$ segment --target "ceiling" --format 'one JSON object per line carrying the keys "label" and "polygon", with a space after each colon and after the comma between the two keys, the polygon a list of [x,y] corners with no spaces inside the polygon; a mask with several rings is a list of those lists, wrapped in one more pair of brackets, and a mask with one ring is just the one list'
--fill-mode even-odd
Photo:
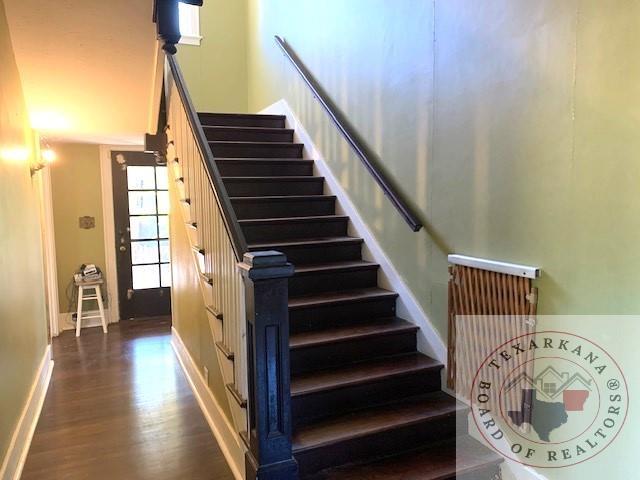
{"label": "ceiling", "polygon": [[156,54],[155,27],[152,21],[153,0],[4,0],[14,50],[33,127],[52,140],[118,144],[140,143],[147,128],[151,106]]}

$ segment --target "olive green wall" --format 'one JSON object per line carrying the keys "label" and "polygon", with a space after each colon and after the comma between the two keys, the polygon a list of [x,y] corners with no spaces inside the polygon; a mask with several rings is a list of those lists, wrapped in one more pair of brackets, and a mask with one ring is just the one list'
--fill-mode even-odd
{"label": "olive green wall", "polygon": [[[68,296],[72,294],[73,288],[69,286],[81,264],[95,264],[105,271],[105,253],[102,202],[100,169],[99,146],[90,144],[61,143],[53,145],[58,157],[51,167],[52,198],[55,236],[57,273],[59,292],[59,312],[75,311],[75,304],[70,304]],[[95,228],[82,230],[79,226],[79,219],[82,215],[95,217]]]}
{"label": "olive green wall", "polygon": [[228,420],[233,424],[230,407],[227,399],[225,386],[216,354],[216,349],[210,329],[204,302],[199,283],[199,276],[194,260],[181,211],[181,207],[175,188],[174,182],[169,182],[171,207],[170,224],[172,280],[171,296],[172,302],[172,320],[173,326],[180,336],[195,363],[202,373],[205,365],[209,372],[209,387]]}
{"label": "olive green wall", "polygon": [[[42,249],[37,189],[30,176],[29,163],[34,160],[34,136],[29,126],[20,79],[15,60],[6,20],[4,2],[0,0],[0,135],[0,372],[0,466],[2,464],[14,431],[47,346],[47,336]],[[16,151],[24,151],[27,158],[12,161]]]}
{"label": "olive green wall", "polygon": [[[458,0],[435,1],[401,0],[327,0],[323,2],[284,0],[249,0],[248,55],[249,111],[257,111],[284,97],[297,114],[384,249],[444,338],[446,334],[446,254],[455,253],[541,266],[539,311],[549,314],[596,314],[639,313],[640,301],[636,288],[640,279],[640,161],[640,115],[640,57],[636,53],[640,38],[640,3],[630,0],[600,1]],[[381,157],[388,172],[419,211],[426,227],[421,233],[412,233],[332,126],[273,41],[273,34],[284,36],[366,140]]]}
{"label": "olive green wall", "polygon": [[182,44],[178,45],[178,61],[188,86],[190,94],[196,108],[201,111],[228,112],[247,112],[247,69],[246,46],[247,5],[246,0],[206,0],[200,10],[200,20],[202,41],[200,46]]}

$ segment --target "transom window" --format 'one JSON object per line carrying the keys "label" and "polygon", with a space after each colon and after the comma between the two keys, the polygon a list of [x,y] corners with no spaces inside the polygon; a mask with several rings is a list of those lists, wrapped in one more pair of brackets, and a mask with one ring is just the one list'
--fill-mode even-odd
{"label": "transom window", "polygon": [[127,171],[129,214],[129,223],[131,243],[131,254],[133,289],[136,290],[171,286],[171,281],[169,241],[169,200],[167,167],[159,166],[128,166]]}
{"label": "transom window", "polygon": [[202,38],[200,34],[200,22],[199,17],[200,7],[198,6],[179,2],[179,26],[181,37],[179,44],[200,45],[200,44]]}

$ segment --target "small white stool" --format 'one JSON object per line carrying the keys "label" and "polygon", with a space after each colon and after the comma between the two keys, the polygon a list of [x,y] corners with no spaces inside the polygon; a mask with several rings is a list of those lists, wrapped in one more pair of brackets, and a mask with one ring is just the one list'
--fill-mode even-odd
{"label": "small white stool", "polygon": [[[76,337],[80,337],[81,325],[82,319],[100,318],[101,320],[103,332],[107,334],[107,327],[102,298],[101,291],[102,280],[92,282],[77,282],[75,283],[78,288],[77,318],[76,321]],[[83,315],[83,302],[97,299],[99,310],[99,314],[95,315]],[[85,290],[93,291],[93,295],[90,294],[85,296]]]}

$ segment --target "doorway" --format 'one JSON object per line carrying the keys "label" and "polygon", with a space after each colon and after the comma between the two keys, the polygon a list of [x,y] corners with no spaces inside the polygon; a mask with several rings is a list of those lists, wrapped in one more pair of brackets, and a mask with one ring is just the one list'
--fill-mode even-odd
{"label": "doorway", "polygon": [[116,260],[118,283],[119,313],[121,319],[130,319],[169,315],[171,311],[170,295],[171,279],[169,239],[169,207],[168,174],[166,165],[159,165],[154,155],[141,152],[123,151],[111,151],[111,160],[113,191]]}

